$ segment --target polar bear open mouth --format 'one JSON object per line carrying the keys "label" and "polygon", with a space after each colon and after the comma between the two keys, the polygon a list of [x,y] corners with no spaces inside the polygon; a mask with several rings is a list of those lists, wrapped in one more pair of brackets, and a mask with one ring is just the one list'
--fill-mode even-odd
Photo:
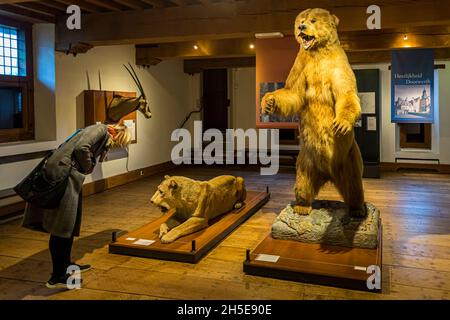
{"label": "polar bear open mouth", "polygon": [[315,37],[310,35],[308,35],[302,32],[301,34],[300,32],[300,36],[302,40],[302,44],[305,50],[308,50],[313,45],[315,41]]}

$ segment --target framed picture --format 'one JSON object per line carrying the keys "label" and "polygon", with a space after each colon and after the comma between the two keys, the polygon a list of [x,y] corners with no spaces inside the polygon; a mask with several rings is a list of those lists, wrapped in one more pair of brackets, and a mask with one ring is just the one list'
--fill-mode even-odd
{"label": "framed picture", "polygon": [[259,88],[259,108],[258,112],[259,116],[259,123],[260,127],[266,125],[269,127],[276,127],[278,128],[292,124],[292,128],[297,128],[299,119],[298,115],[293,115],[288,117],[284,117],[279,115],[271,114],[273,115],[267,115],[262,113],[262,109],[261,102],[265,94],[284,88],[285,84],[284,82],[261,82]]}
{"label": "framed picture", "polygon": [[298,115],[284,117],[277,115],[266,115],[262,114],[261,101],[265,94],[284,88],[286,80],[293,65],[299,49],[299,46],[294,37],[290,36],[280,39],[257,39],[256,44],[256,81],[255,85],[256,105],[256,128],[279,129],[298,129]]}

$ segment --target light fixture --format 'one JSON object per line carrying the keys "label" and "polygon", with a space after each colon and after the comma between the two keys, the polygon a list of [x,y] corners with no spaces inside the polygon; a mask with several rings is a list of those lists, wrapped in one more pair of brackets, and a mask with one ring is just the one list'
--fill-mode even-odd
{"label": "light fixture", "polygon": [[253,50],[254,48],[255,50],[255,45],[253,43],[249,45],[249,48]]}
{"label": "light fixture", "polygon": [[408,40],[408,36],[406,33],[403,38],[404,41],[407,41]]}
{"label": "light fixture", "polygon": [[196,45],[193,46],[194,50],[198,50],[200,48]]}
{"label": "light fixture", "polygon": [[255,36],[258,39],[262,39],[279,38],[283,38],[284,36],[284,34],[280,32],[274,32],[270,33],[256,33]]}

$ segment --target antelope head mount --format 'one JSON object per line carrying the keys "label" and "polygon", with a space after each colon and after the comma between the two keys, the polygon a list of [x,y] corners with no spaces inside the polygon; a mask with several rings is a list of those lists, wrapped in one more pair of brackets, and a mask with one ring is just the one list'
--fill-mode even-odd
{"label": "antelope head mount", "polygon": [[140,92],[140,96],[136,98],[123,97],[119,95],[115,95],[107,108],[107,123],[117,123],[123,117],[137,110],[138,110],[143,114],[146,119],[150,119],[152,116],[145,93],[137,75],[131,64],[129,62],[129,69],[125,64],[124,66],[134,81]]}

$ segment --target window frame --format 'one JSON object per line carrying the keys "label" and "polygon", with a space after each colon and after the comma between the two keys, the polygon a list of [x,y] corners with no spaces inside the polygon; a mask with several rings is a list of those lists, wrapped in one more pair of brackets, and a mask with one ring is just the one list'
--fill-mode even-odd
{"label": "window frame", "polygon": [[14,87],[21,88],[22,92],[22,111],[23,127],[21,128],[5,129],[0,129],[0,143],[2,143],[29,140],[33,140],[35,136],[34,119],[34,79],[33,56],[32,25],[31,23],[23,22],[0,16],[0,24],[20,29],[25,32],[26,76],[22,76],[0,75],[0,87]]}
{"label": "window frame", "polygon": [[[432,148],[432,124],[428,123],[399,123],[400,131],[400,148],[405,149],[410,148],[414,149],[418,149],[431,150]],[[407,130],[408,125],[416,125],[423,126],[423,132],[424,138],[423,142],[412,142],[408,141],[408,135]]]}

